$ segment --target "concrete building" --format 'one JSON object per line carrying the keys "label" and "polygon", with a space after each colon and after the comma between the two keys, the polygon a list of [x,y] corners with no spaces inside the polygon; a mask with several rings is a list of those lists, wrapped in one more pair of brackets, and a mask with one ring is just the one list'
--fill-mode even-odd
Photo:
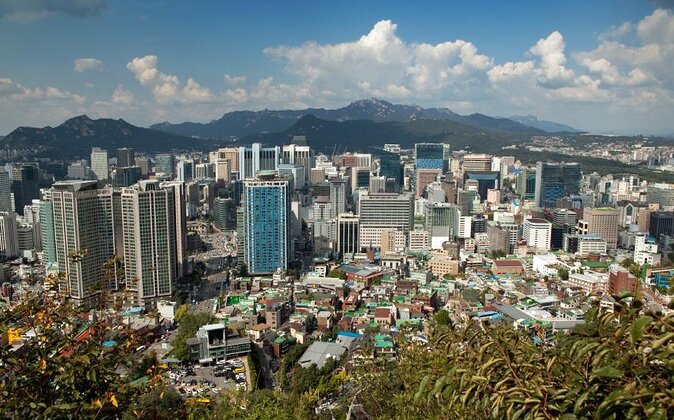
{"label": "concrete building", "polygon": [[135,156],[134,149],[128,148],[119,148],[116,152],[117,167],[128,167],[135,166]]}
{"label": "concrete building", "polygon": [[606,207],[600,207],[596,208],[585,208],[583,214],[583,219],[587,224],[587,233],[600,235],[602,239],[606,241],[609,249],[616,249],[618,241],[619,219],[619,214],[618,209]]}
{"label": "concrete building", "polygon": [[524,220],[522,237],[529,247],[533,247],[540,251],[549,251],[551,247],[551,240],[552,224],[545,219],[533,218],[529,218]]}
{"label": "concrete building", "polygon": [[109,178],[108,161],[108,154],[107,150],[97,147],[93,147],[92,150],[90,159],[91,161],[91,169],[95,176],[99,180],[106,180]]}
{"label": "concrete building", "polygon": [[337,217],[337,223],[336,230],[337,228],[336,239],[337,239],[336,250],[340,255],[353,254],[360,251],[360,243],[358,239],[359,229],[359,216],[348,213],[340,213]]}
{"label": "concrete building", "polygon": [[635,236],[634,252],[633,259],[638,265],[648,264],[651,266],[658,266],[661,262],[661,256],[658,252],[658,245],[656,240],[646,234],[639,234]]}
{"label": "concrete building", "polygon": [[379,194],[366,193],[360,197],[358,213],[360,217],[360,230],[359,234],[360,248],[366,248],[371,246],[377,248],[381,247],[381,235],[383,231],[394,230],[402,232],[406,236],[411,229],[413,224],[414,200],[413,196],[408,194],[393,194],[389,193]]}
{"label": "concrete building", "polygon": [[304,170],[302,171],[303,178],[295,181],[300,185],[296,185],[297,190],[309,182],[310,169],[314,167],[314,153],[308,145],[301,145],[291,144],[289,145],[284,145],[282,152],[282,163],[298,165],[302,166]]}
{"label": "concrete building", "polygon": [[249,147],[244,146],[239,148],[239,179],[244,180],[254,177],[260,171],[274,171],[278,170],[278,166],[281,162],[281,151],[280,147],[263,148],[260,143],[254,143]]}
{"label": "concrete building", "polygon": [[485,154],[468,154],[463,157],[463,162],[462,166],[463,172],[490,172],[492,165],[492,156]]}
{"label": "concrete building", "polygon": [[20,254],[20,250],[17,231],[18,227],[17,217],[16,213],[10,212],[0,212],[0,256],[9,259],[17,258]]}

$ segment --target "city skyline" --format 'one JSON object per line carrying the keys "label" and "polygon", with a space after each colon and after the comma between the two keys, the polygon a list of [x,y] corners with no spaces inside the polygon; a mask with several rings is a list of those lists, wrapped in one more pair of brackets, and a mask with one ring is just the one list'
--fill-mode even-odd
{"label": "city skyline", "polygon": [[574,2],[561,5],[521,4],[518,8],[494,2],[481,5],[391,3],[385,10],[372,5],[339,4],[317,9],[304,2],[291,5],[266,4],[264,14],[251,6],[205,2],[201,4],[94,0],[58,3],[42,1],[10,2],[0,6],[0,38],[11,41],[0,46],[4,56],[0,68],[0,135],[20,126],[56,125],[83,112],[93,117],[123,118],[143,127],[166,120],[206,122],[232,110],[295,109],[310,107],[337,108],[360,98],[377,97],[397,103],[444,107],[463,114],[479,112],[494,116],[531,115],[595,132],[671,134],[674,82],[668,70],[674,62],[674,17],[666,2]]}

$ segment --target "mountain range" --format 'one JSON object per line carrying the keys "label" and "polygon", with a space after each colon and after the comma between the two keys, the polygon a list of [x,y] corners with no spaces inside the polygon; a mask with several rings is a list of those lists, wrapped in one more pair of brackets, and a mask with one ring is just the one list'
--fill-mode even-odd
{"label": "mountain range", "polygon": [[[385,143],[401,143],[405,148],[418,141],[449,142],[454,150],[466,148],[476,152],[496,152],[504,146],[526,142],[531,136],[550,134],[544,130],[506,118],[496,118],[481,114],[461,115],[444,108],[425,108],[415,105],[396,105],[376,99],[368,99],[354,102],[345,107],[333,110],[313,109],[298,111],[239,111],[227,113],[221,118],[209,123],[157,124],[147,128],[137,127],[121,119],[92,119],[85,115],[74,117],[55,127],[48,126],[43,128],[19,127],[0,140],[0,149],[31,149],[36,157],[88,158],[92,147],[97,146],[111,151],[122,147],[130,147],[143,152],[163,152],[173,150],[211,150],[223,145],[259,142],[272,145],[285,144],[294,135],[305,135],[315,150],[330,152],[338,145],[353,151],[380,147]],[[529,118],[526,122],[547,124],[548,128],[552,127],[569,129],[570,127]]]}
{"label": "mountain range", "polygon": [[508,118],[508,119],[525,125],[543,130],[550,133],[559,133],[563,132],[568,133],[582,133],[583,131],[564,124],[559,123],[545,120],[541,120],[531,114],[526,116],[512,116]]}
{"label": "mountain range", "polygon": [[545,123],[552,131],[547,130],[512,119],[492,117],[482,114],[460,115],[446,108],[423,108],[417,105],[394,104],[375,98],[354,101],[345,107],[334,109],[312,108],[301,110],[285,110],[237,111],[224,114],[221,118],[207,123],[188,122],[177,124],[166,122],[153,125],[149,128],[181,135],[222,139],[239,138],[257,134],[287,130],[304,116],[311,115],[323,120],[342,122],[346,121],[365,120],[380,122],[406,122],[418,120],[444,120],[456,122],[475,128],[500,132],[536,135],[544,135],[551,132],[562,131],[578,132],[569,126],[559,125],[562,130],[556,130],[554,123],[535,120],[531,120],[532,123]]}

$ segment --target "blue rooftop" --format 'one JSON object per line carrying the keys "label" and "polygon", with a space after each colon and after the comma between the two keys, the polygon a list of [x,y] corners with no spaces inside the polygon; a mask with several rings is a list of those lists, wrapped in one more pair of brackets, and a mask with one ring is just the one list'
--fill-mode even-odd
{"label": "blue rooftop", "polygon": [[343,336],[355,338],[361,337],[362,335],[358,333],[347,331],[339,331],[337,335],[340,336],[340,335]]}

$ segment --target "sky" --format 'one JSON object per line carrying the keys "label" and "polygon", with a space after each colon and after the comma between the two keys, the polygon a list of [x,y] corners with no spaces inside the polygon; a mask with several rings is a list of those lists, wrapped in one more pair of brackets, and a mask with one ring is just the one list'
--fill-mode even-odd
{"label": "sky", "polygon": [[478,112],[494,116],[531,115],[599,133],[674,134],[674,1],[625,0],[493,1],[364,1],[318,2],[314,1],[126,0],[0,0],[0,134],[6,134],[19,126],[56,126],[71,117],[85,113],[93,118],[122,118],[141,127],[160,122],[209,122],[232,110],[335,108],[363,98],[375,97],[397,103],[449,108],[463,114]]}

